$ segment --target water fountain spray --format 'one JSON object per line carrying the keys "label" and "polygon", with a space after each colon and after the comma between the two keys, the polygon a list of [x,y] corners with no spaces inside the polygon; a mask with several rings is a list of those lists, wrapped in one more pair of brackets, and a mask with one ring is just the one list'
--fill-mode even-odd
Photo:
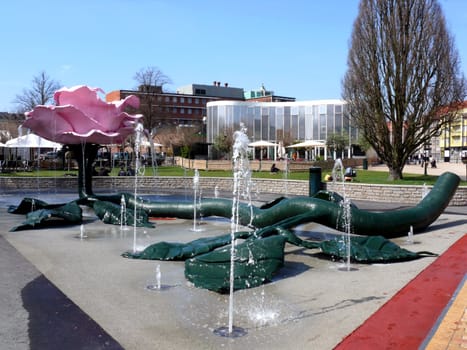
{"label": "water fountain spray", "polygon": [[239,210],[240,198],[242,195],[249,196],[251,188],[251,175],[248,157],[248,144],[250,143],[247,135],[245,126],[242,123],[240,130],[234,133],[233,156],[233,180],[234,178],[233,189],[232,214],[231,219],[231,240],[230,279],[229,302],[229,312],[228,325],[227,329],[224,327],[219,328],[214,331],[216,334],[227,337],[239,337],[245,335],[246,331],[242,328],[238,327],[234,327],[233,322],[234,300],[235,255],[236,245],[235,234],[239,229]]}
{"label": "water fountain spray", "polygon": [[345,266],[341,270],[347,271],[356,270],[353,268],[351,268],[350,260],[351,256],[351,233],[352,229],[351,214],[351,200],[347,197],[345,189],[345,182],[344,169],[342,161],[339,157],[335,162],[332,172],[332,178],[335,185],[339,181],[342,185],[342,194],[343,198],[340,204],[343,213],[339,217],[337,225],[340,225],[344,232],[344,243],[346,251],[346,261]]}
{"label": "water fountain spray", "polygon": [[197,227],[197,217],[198,215],[197,210],[199,206],[200,208],[200,203],[201,199],[199,183],[199,173],[198,169],[195,169],[195,171],[193,179],[193,189],[194,193],[193,198],[193,226],[192,231],[197,232],[201,230]]}
{"label": "water fountain spray", "polygon": [[133,252],[136,253],[137,249],[136,250],[137,217],[137,192],[138,174],[140,170],[140,148],[142,141],[142,137],[144,129],[142,123],[138,123],[135,128],[135,171],[134,194],[134,223],[133,246]]}
{"label": "water fountain spray", "polygon": [[147,286],[147,289],[150,290],[156,291],[160,291],[162,290],[161,279],[162,276],[161,271],[160,264],[157,264],[156,267],[155,280],[155,284],[151,284]]}
{"label": "water fountain spray", "polygon": [[408,233],[407,242],[408,244],[412,244],[414,243],[413,236],[413,226],[411,225],[409,230]]}
{"label": "water fountain spray", "polygon": [[126,204],[125,197],[122,193],[120,204],[121,211],[120,209],[120,227],[121,231],[125,230],[127,229],[127,225]]}
{"label": "water fountain spray", "polygon": [[88,236],[85,235],[85,231],[84,224],[81,224],[80,227],[80,239],[82,240]]}
{"label": "water fountain spray", "polygon": [[288,155],[286,154],[285,153],[284,162],[283,179],[285,180],[284,183],[284,196],[287,197],[288,197],[288,175],[289,171],[288,166],[289,166]]}

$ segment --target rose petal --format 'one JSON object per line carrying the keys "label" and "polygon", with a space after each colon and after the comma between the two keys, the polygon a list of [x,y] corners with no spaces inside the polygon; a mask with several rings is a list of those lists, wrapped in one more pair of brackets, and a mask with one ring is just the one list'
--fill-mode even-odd
{"label": "rose petal", "polygon": [[87,86],[77,86],[72,88],[64,88],[57,91],[53,96],[58,106],[38,106],[32,111],[26,113],[26,120],[22,125],[32,130],[37,134],[47,139],[62,143],[75,144],[84,142],[106,144],[123,142],[128,136],[134,132],[134,126],[143,115],[131,115],[123,111],[128,106],[139,108],[139,99],[135,96],[131,95],[120,101],[106,102],[99,98],[98,92],[104,92],[98,88],[91,88]]}

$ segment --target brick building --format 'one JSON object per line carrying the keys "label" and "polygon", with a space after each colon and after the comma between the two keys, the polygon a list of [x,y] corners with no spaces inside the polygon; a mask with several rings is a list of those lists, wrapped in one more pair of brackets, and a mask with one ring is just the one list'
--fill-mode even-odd
{"label": "brick building", "polygon": [[113,101],[125,98],[129,95],[134,95],[140,98],[141,104],[139,112],[150,118],[155,120],[149,123],[151,127],[163,124],[169,124],[179,126],[188,126],[201,125],[206,114],[206,107],[208,102],[220,100],[244,100],[243,89],[228,86],[228,83],[221,84],[220,82],[215,81],[212,85],[192,84],[178,88],[176,92],[165,92],[159,87],[140,86],[138,90],[116,90],[111,92],[106,95],[106,101]]}
{"label": "brick building", "polygon": [[130,95],[135,95],[139,97],[141,102],[140,112],[147,117],[157,119],[155,123],[150,122],[151,126],[163,124],[170,124],[180,126],[200,125],[204,120],[202,118],[207,116],[207,103],[221,100],[242,101],[275,102],[294,102],[295,98],[274,95],[274,91],[268,91],[262,85],[261,89],[246,91],[242,88],[230,87],[228,83],[222,83],[218,81],[214,81],[212,85],[196,84],[191,84],[177,88],[176,92],[166,92],[162,91],[161,87],[149,86],[140,86],[138,90],[116,90],[108,93],[106,96],[106,101],[113,101],[122,99]]}

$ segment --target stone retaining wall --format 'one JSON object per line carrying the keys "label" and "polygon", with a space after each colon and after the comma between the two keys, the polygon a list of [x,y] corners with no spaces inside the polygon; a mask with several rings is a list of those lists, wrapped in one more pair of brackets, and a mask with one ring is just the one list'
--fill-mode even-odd
{"label": "stone retaining wall", "polygon": [[[290,160],[287,161],[283,160],[271,160],[267,159],[259,160],[249,160],[249,166],[252,171],[268,171],[274,163],[279,170],[283,171],[287,169],[290,172],[308,172],[311,167],[319,167],[325,170],[331,170],[335,164],[334,160],[309,161],[301,160],[294,161]],[[189,169],[210,170],[217,170],[232,171],[232,161],[226,160],[214,160],[190,159],[179,157],[174,157],[173,159],[174,165]],[[344,168],[351,167],[362,167],[363,163],[363,158],[353,158],[349,159],[344,159],[343,164]]]}
{"label": "stone retaining wall", "polygon": [[[411,205],[419,202],[425,190],[429,190],[432,187],[416,186],[388,185],[380,185],[353,183],[345,183],[345,191],[348,197],[353,200],[363,200],[398,203]],[[0,177],[0,193],[5,193],[9,191],[23,191],[55,188],[60,189],[77,189],[77,177],[41,178],[11,177]],[[271,193],[281,195],[309,195],[309,181],[288,180],[254,179],[252,191],[256,193]],[[193,185],[193,177],[138,177],[138,187],[141,193],[146,191],[154,193],[158,189],[191,189]],[[135,177],[100,177],[96,176],[93,185],[96,192],[100,189],[108,189],[114,191],[121,191],[134,188]],[[220,191],[233,191],[232,178],[200,177],[200,186],[204,196],[214,196],[215,187]],[[461,186],[457,191],[450,204],[454,206],[467,206],[467,186]],[[323,183],[323,188],[343,194],[342,184]]]}

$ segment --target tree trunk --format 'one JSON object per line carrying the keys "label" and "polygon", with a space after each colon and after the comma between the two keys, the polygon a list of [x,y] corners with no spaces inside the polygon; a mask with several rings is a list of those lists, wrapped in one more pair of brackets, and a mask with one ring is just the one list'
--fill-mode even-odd
{"label": "tree trunk", "polygon": [[392,180],[399,180],[403,178],[402,172],[402,168],[398,167],[388,167],[389,169],[389,179]]}

